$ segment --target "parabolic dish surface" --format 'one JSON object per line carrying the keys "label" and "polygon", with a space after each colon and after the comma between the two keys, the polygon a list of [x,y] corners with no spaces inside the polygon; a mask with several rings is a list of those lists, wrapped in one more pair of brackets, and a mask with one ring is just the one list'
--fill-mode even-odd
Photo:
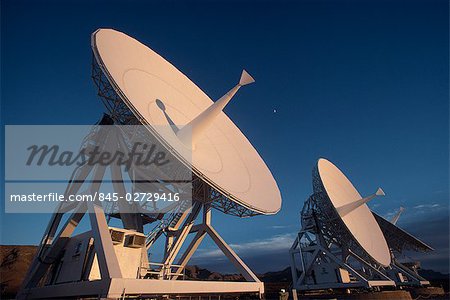
{"label": "parabolic dish surface", "polygon": [[[171,122],[180,128],[192,120],[214,102],[185,75],[153,50],[123,33],[110,29],[100,29],[92,34],[92,47],[98,63],[117,93],[136,116],[162,144],[182,161],[192,167],[194,173],[231,200],[255,212],[265,214],[274,214],[281,209],[281,196],[276,182],[265,163],[251,144],[225,113],[221,112],[215,119],[213,124],[205,130],[197,141],[193,150],[181,142],[171,126]],[[164,104],[165,111],[157,104],[157,99]]]}
{"label": "parabolic dish surface", "polygon": [[[347,228],[353,236],[358,244],[375,260],[383,266],[388,266],[391,261],[390,251],[384,236],[378,224],[368,206],[365,203],[341,218]],[[335,209],[344,205],[360,200],[362,197],[350,181],[336,166],[326,159],[320,159],[318,162],[318,169],[320,178],[330,201]],[[336,209],[336,215],[339,215]]]}

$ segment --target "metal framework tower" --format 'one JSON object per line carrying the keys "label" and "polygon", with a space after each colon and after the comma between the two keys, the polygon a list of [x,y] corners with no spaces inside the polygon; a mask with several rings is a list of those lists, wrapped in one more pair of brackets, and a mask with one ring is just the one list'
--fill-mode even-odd
{"label": "metal framework tower", "polygon": [[[53,214],[40,244],[38,252],[29,270],[18,295],[18,299],[27,299],[73,297],[118,298],[128,296],[188,295],[215,294],[254,294],[260,296],[264,293],[264,285],[228,245],[214,228],[212,224],[212,208],[219,210],[227,214],[243,217],[259,214],[238,204],[217,191],[200,177],[195,175],[188,168],[178,172],[190,172],[192,179],[184,183],[191,188],[192,198],[192,207],[184,203],[173,206],[169,213],[153,213],[152,209],[133,204],[129,207],[122,201],[109,205],[98,201],[62,203]],[[183,280],[184,269],[206,235],[210,237],[218,247],[243,276],[247,282],[228,282]],[[108,80],[93,57],[92,78],[97,88],[97,93],[109,112],[104,116],[98,125],[136,125],[141,124],[137,117],[126,106]],[[99,191],[101,185],[105,180],[106,166],[98,165],[82,165],[75,169],[64,195],[71,195],[83,193],[92,195]],[[95,126],[82,143],[81,148],[98,146],[102,149],[117,149],[125,153],[129,152],[127,138],[119,129],[106,131],[100,126]],[[127,191],[124,181],[131,181],[133,191],[148,191],[149,180],[144,170],[135,167],[124,174],[119,166],[109,165],[114,192],[123,197]],[[148,252],[159,238],[165,238],[164,257],[161,262],[152,262],[148,260]],[[73,232],[84,216],[88,216],[91,226],[90,230],[74,237]],[[121,220],[123,228],[108,227],[108,222],[113,217]],[[190,234],[195,235],[183,253],[181,249]],[[156,224],[150,231],[144,233],[145,225],[152,223]],[[76,259],[77,263],[69,264],[72,259]]]}
{"label": "metal framework tower", "polygon": [[301,223],[302,227],[289,252],[291,260],[291,269],[293,281],[293,288],[299,290],[327,289],[332,288],[355,288],[359,287],[374,288],[381,286],[395,286],[394,282],[385,274],[385,270],[374,262],[363,253],[351,238],[347,238],[345,231],[338,237],[330,231],[329,226],[338,226],[335,221],[327,218],[327,214],[320,206],[321,198],[320,194],[312,194],[304,204],[301,214]]}
{"label": "metal framework tower", "polygon": [[[192,207],[180,204],[169,213],[163,214],[152,213],[141,206],[134,204],[135,214],[121,209],[121,205],[129,205],[120,200],[105,211],[104,203],[97,201],[61,203],[51,219],[40,244],[38,252],[28,272],[18,297],[20,299],[43,299],[70,297],[120,298],[125,296],[188,295],[210,293],[225,294],[253,293],[261,296],[264,291],[263,284],[226,243],[212,225],[212,204],[222,196],[198,178],[192,178]],[[185,267],[203,239],[208,235],[218,247],[248,282],[205,282],[182,280]],[[82,165],[75,170],[65,193],[71,195],[82,193],[94,194],[98,192],[103,181],[107,167],[100,165]],[[105,131],[96,125],[83,143],[83,147],[98,145],[109,148],[127,143],[110,144],[110,135],[118,132],[114,130]],[[155,263],[148,260],[147,252],[159,237],[165,237],[164,258],[162,262]],[[119,166],[111,165],[110,169],[114,192],[123,196],[126,192],[122,171]],[[89,218],[91,229],[79,235],[73,236],[73,232],[85,215]],[[124,229],[108,227],[107,218],[120,218]],[[195,235],[184,252],[180,251],[190,233]],[[154,222],[158,224],[144,235],[144,225]],[[111,124],[112,118],[105,116],[100,124]],[[139,169],[131,169],[128,174],[133,181],[132,175],[139,174]],[[138,190],[143,181],[139,180],[134,183],[134,188]],[[80,191],[86,187],[85,192]],[[199,215],[203,216],[197,221]]]}

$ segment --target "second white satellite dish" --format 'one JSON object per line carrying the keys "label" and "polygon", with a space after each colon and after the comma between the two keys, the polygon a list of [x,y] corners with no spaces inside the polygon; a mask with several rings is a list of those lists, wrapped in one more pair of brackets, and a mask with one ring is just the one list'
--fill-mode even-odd
{"label": "second white satellite dish", "polygon": [[391,263],[391,257],[388,245],[380,228],[372,213],[366,203],[376,196],[384,195],[384,192],[380,189],[374,194],[368,197],[363,198],[349,180],[336,166],[326,159],[320,159],[318,162],[318,172],[322,183],[326,193],[336,211],[337,217],[341,219],[357,243],[377,262],[386,267]]}

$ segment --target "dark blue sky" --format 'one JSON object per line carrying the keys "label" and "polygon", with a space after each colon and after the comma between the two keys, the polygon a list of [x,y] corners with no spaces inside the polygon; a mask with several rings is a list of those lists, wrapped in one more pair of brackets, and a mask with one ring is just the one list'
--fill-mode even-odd
{"label": "dark blue sky", "polygon": [[[389,216],[401,205],[407,208],[399,224],[436,248],[435,253],[423,259],[423,267],[448,272],[449,143],[448,44],[448,3],[444,1],[258,1],[201,2],[111,1],[3,1],[1,7],[1,124],[94,124],[104,111],[90,78],[90,34],[99,27],[119,29],[148,45],[171,62],[194,81],[213,99],[217,99],[235,83],[244,67],[256,78],[256,84],[242,90],[228,106],[226,112],[253,144],[272,170],[283,195],[283,207],[279,215],[241,220],[218,213],[214,217],[215,227],[257,272],[280,269],[288,265],[287,251],[299,226],[299,210],[311,191],[311,169],[319,157],[325,157],[336,163],[350,178],[363,195],[371,193],[380,185],[388,195],[369,204],[380,215]],[[2,244],[37,244],[49,219],[48,215],[17,215],[1,213]],[[215,255],[210,242],[206,242],[195,262],[201,262],[211,268],[219,268],[223,260]]]}

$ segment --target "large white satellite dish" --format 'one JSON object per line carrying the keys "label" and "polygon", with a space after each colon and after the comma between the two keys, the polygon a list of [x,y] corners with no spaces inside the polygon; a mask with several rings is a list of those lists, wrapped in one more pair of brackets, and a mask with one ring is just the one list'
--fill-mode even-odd
{"label": "large white satellite dish", "polygon": [[[99,29],[92,36],[92,45],[97,61],[113,87],[122,99],[142,124],[146,125],[155,137],[183,162],[191,167],[194,173],[229,199],[248,209],[260,214],[275,214],[281,209],[281,196],[275,180],[267,166],[249,141],[222,110],[241,86],[252,83],[254,79],[244,70],[239,83],[219,100],[214,102],[196,85],[186,76],[166,60],[149,48],[138,41],[120,32],[110,29]],[[178,126],[178,131],[172,129],[171,124]]]}
{"label": "large white satellite dish", "polygon": [[[244,70],[238,83],[220,99],[214,102],[182,73],[151,49],[123,33],[109,29],[100,29],[93,33],[91,39],[93,54],[92,77],[98,94],[108,111],[98,124],[108,126],[94,126],[82,143],[82,148],[92,145],[109,150],[127,152],[130,145],[125,132],[114,125],[143,125],[157,141],[157,146],[162,146],[188,169],[187,187],[174,187],[171,182],[179,179],[170,177],[166,186],[163,172],[150,173],[147,169],[135,166],[125,174],[119,164],[110,164],[112,190],[120,197],[116,204],[95,201],[61,204],[52,216],[35,258],[24,281],[19,298],[76,298],[93,295],[103,298],[134,297],[155,298],[164,295],[189,297],[209,293],[217,295],[246,294],[262,296],[265,286],[224,240],[212,225],[212,207],[241,217],[259,214],[274,214],[281,209],[281,196],[276,183],[267,166],[248,140],[222,110],[241,87],[253,83],[254,79]],[[210,238],[244,278],[246,282],[234,282],[185,280],[185,268],[206,235]],[[172,204],[166,212],[155,212],[152,206],[127,203],[127,188],[123,174],[132,181],[131,191],[148,193],[157,190],[191,190],[191,194],[177,204]],[[98,164],[84,164],[75,169],[66,190],[67,195],[81,193],[81,187],[87,187],[88,194],[98,194],[104,178],[106,166]],[[156,262],[149,259],[148,252],[155,247],[159,238],[165,238],[163,258]],[[73,233],[85,213],[89,213],[90,230],[72,237]],[[42,286],[50,269],[57,267],[59,271],[54,274],[49,285]],[[121,219],[123,228],[109,227],[109,217]],[[71,213],[64,225],[60,226],[64,213]],[[152,228],[143,226],[153,222],[158,223]],[[70,251],[80,249],[76,256]],[[194,237],[186,244],[189,235]],[[156,188],[152,185],[154,181],[158,183]],[[72,282],[78,285],[68,287]]]}
{"label": "large white satellite dish", "polygon": [[391,263],[391,257],[388,245],[379,226],[372,213],[366,204],[369,200],[378,195],[385,195],[380,188],[373,196],[363,198],[349,180],[336,166],[326,159],[320,159],[318,162],[318,172],[321,182],[330,201],[335,209],[337,219],[341,219],[350,233],[358,244],[375,260],[382,265],[386,267]]}

